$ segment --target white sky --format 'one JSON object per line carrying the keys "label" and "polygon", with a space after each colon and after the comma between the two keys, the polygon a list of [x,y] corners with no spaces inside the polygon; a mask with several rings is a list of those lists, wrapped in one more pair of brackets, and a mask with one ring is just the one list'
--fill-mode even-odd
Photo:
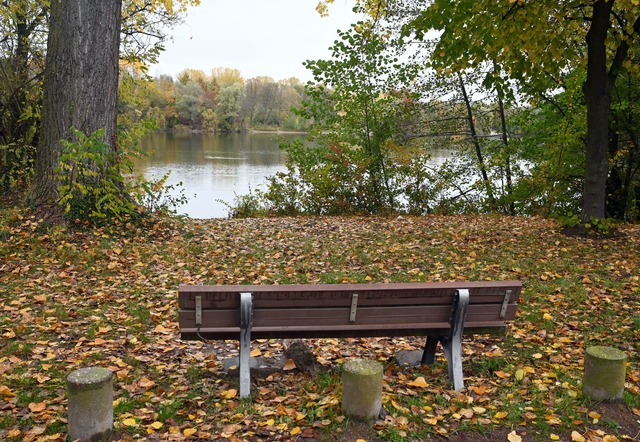
{"label": "white sky", "polygon": [[261,76],[270,76],[277,80],[296,77],[305,82],[312,79],[311,74],[302,66],[302,62],[309,59],[328,59],[331,55],[328,49],[337,37],[337,29],[346,30],[360,18],[350,10],[356,3],[352,0],[336,0],[330,7],[330,17],[320,17],[315,8],[319,0],[201,0],[201,5],[189,11],[183,24],[172,30],[173,40],[166,43],[166,51],[160,54],[159,63],[150,68],[149,73],[154,76],[165,73],[174,76],[185,68],[199,69],[209,74],[214,67],[226,67],[238,69],[245,79]]}

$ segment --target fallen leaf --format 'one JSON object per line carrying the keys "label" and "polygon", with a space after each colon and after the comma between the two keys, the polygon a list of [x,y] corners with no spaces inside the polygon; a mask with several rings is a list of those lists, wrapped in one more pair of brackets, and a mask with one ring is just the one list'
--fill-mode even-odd
{"label": "fallen leaf", "polygon": [[10,398],[15,396],[15,392],[14,394],[8,387],[4,385],[0,385],[0,395],[1,395],[6,398]]}
{"label": "fallen leaf", "polygon": [[139,382],[139,386],[148,389],[156,385],[155,381],[149,379],[145,377],[143,377]]}
{"label": "fallen leaf", "polygon": [[428,384],[423,376],[421,376],[412,381],[407,383],[408,386],[417,387],[423,388],[428,386]]}
{"label": "fallen leaf", "polygon": [[572,431],[571,436],[571,441],[574,442],[586,442],[586,438],[576,431]]}
{"label": "fallen leaf", "polygon": [[522,440],[521,436],[517,435],[515,431],[515,430],[508,434],[507,438],[509,442],[522,442]]}
{"label": "fallen leaf", "polygon": [[297,367],[293,359],[288,359],[288,360],[284,367],[283,368],[284,371],[288,371],[296,369]]}
{"label": "fallen leaf", "polygon": [[224,398],[229,399],[236,397],[238,392],[237,389],[230,389],[221,392],[221,396]]}
{"label": "fallen leaf", "polygon": [[46,402],[41,402],[39,403],[30,403],[28,406],[29,410],[34,413],[36,413],[44,411],[46,408]]}
{"label": "fallen leaf", "polygon": [[123,425],[129,427],[133,427],[137,425],[137,423],[135,419],[133,418],[128,418],[122,421]]}
{"label": "fallen leaf", "polygon": [[233,434],[239,431],[243,428],[242,425],[236,424],[229,424],[224,427],[222,431],[225,436],[223,436],[228,438],[228,437]]}
{"label": "fallen leaf", "polygon": [[156,430],[157,430],[161,429],[164,425],[164,424],[158,421],[156,421],[151,424],[150,423],[150,427]]}
{"label": "fallen leaf", "polygon": [[188,428],[183,430],[183,434],[185,437],[189,437],[193,435],[197,432],[197,429],[193,428]]}
{"label": "fallen leaf", "polygon": [[508,414],[509,413],[503,411],[501,412],[497,412],[494,416],[494,418],[499,419],[504,419]]}

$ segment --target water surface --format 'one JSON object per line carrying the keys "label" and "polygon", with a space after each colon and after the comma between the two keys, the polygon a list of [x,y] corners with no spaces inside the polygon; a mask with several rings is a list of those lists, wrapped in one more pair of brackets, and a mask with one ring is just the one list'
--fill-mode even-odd
{"label": "water surface", "polygon": [[[210,218],[227,217],[229,208],[223,203],[232,204],[236,196],[249,193],[250,189],[262,189],[267,177],[286,169],[284,165],[286,154],[278,148],[277,136],[289,140],[304,137],[300,134],[286,134],[282,136],[268,133],[230,134],[158,133],[145,138],[141,144],[141,149],[150,155],[137,162],[136,167],[147,179],[158,179],[171,172],[167,185],[177,185],[181,182],[184,193],[189,199],[188,203],[178,207],[178,213],[188,215],[192,218]],[[179,190],[172,191],[172,195],[178,196]]]}

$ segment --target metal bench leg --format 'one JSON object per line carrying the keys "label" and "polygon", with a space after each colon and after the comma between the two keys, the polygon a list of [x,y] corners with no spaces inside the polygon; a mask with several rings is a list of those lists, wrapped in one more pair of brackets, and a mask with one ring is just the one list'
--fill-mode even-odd
{"label": "metal bench leg", "polygon": [[240,325],[241,329],[240,336],[240,351],[239,364],[240,386],[240,398],[250,396],[250,364],[251,330],[253,322],[252,293],[241,293],[240,306]]}
{"label": "metal bench leg", "polygon": [[421,365],[430,365],[434,363],[435,359],[435,354],[437,346],[440,341],[439,337],[433,336],[428,336],[421,361]]}
{"label": "metal bench leg", "polygon": [[469,289],[461,289],[457,291],[457,299],[452,308],[451,325],[449,336],[441,340],[448,364],[449,376],[455,391],[464,389],[462,360],[462,338],[465,319],[469,302]]}

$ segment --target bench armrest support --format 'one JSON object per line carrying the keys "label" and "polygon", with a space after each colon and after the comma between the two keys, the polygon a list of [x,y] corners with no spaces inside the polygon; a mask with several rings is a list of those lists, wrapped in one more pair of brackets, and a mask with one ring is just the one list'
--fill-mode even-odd
{"label": "bench armrest support", "polygon": [[241,293],[240,304],[240,348],[239,363],[240,385],[240,398],[250,396],[250,365],[251,329],[253,325],[253,297],[252,293]]}
{"label": "bench armrest support", "polygon": [[436,336],[428,336],[421,363],[429,365],[433,363],[435,358],[435,353],[438,342],[441,343],[446,356],[450,380],[453,386],[456,391],[464,389],[461,348],[464,323],[469,303],[469,289],[460,289],[456,291],[456,296],[452,307],[452,311],[450,321],[450,328],[448,336],[434,337]]}

